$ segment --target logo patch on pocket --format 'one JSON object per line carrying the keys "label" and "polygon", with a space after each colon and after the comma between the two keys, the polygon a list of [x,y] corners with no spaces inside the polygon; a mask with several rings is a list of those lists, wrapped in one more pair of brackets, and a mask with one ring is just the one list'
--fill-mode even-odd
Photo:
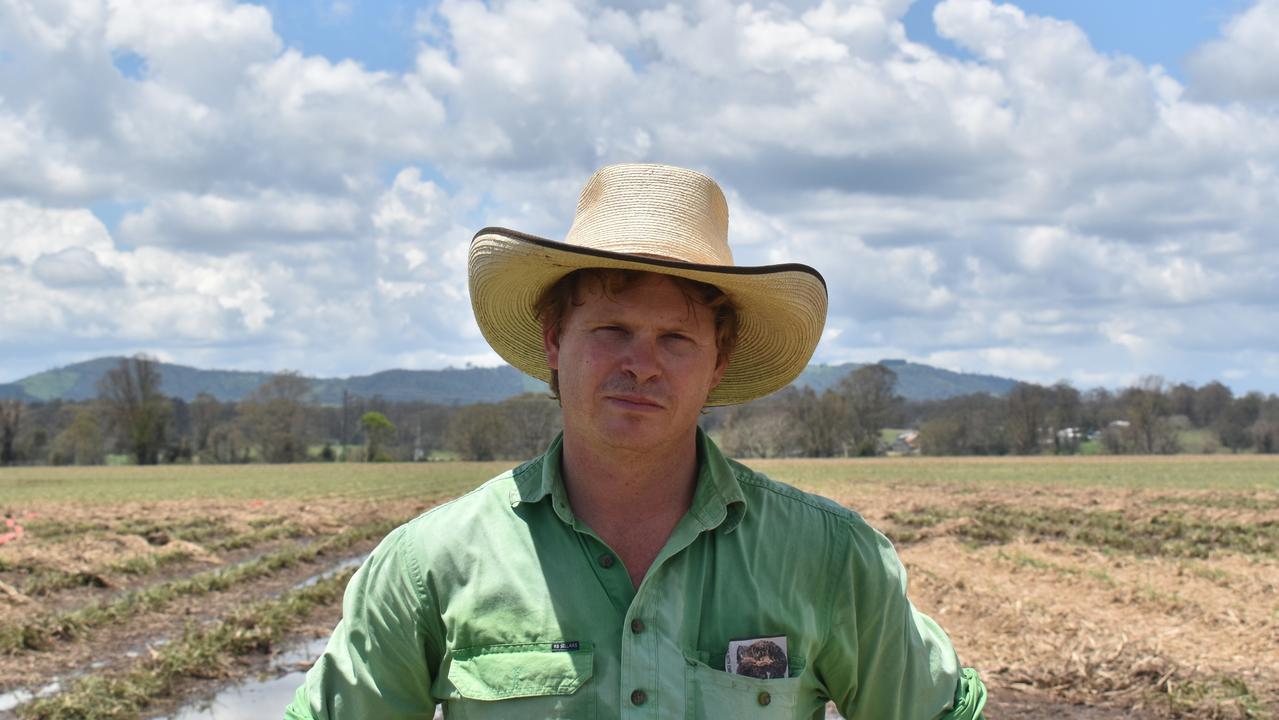
{"label": "logo patch on pocket", "polygon": [[561,652],[576,651],[580,649],[580,641],[563,641],[559,642],[553,642],[550,649],[554,652]]}
{"label": "logo patch on pocket", "polygon": [[761,679],[785,678],[789,676],[789,662],[786,636],[769,637],[730,641],[726,654],[724,667],[727,672]]}

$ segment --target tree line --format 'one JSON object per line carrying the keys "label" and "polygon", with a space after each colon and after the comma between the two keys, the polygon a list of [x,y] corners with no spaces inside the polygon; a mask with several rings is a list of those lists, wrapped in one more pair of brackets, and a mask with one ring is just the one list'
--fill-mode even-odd
{"label": "tree line", "polygon": [[[85,402],[0,400],[0,464],[101,464],[111,455],[125,455],[134,464],[335,461],[419,461],[444,457],[470,460],[521,459],[537,456],[562,428],[556,401],[538,393],[522,395],[501,402],[456,406],[345,395],[338,407],[309,403],[310,381],[294,372],[277,373],[241,401],[223,401],[204,393],[189,402],[162,394],[159,366],[149,357],[126,358],[100,379],[97,399]],[[1117,392],[1099,388],[1081,392],[1064,381],[1050,386],[1019,382],[1007,396],[976,394],[931,401],[907,401],[895,392],[897,375],[884,365],[864,365],[824,392],[793,386],[748,404],[706,410],[701,423],[730,455],[741,457],[812,457],[869,456],[900,452],[940,455],[1072,454],[1088,448],[1115,454],[1231,451],[1279,452],[1279,397],[1253,392],[1238,397],[1219,381],[1197,386],[1149,377]],[[885,437],[886,428],[911,429],[903,438]]]}
{"label": "tree line", "polygon": [[[1279,396],[1252,392],[1236,397],[1231,389],[1216,380],[1197,387],[1186,383],[1173,384],[1151,375],[1118,392],[1099,387],[1082,392],[1063,380],[1050,386],[1019,382],[1005,397],[982,393],[928,401],[906,401],[894,393],[895,373],[881,365],[868,365],[856,370],[824,393],[793,386],[762,400],[717,411],[716,424],[722,447],[730,454],[755,457],[817,457],[878,455],[890,451],[938,455],[1074,454],[1086,449],[1113,454],[1156,454],[1253,451],[1279,454]],[[896,448],[880,432],[888,427],[912,429]]]}
{"label": "tree line", "polygon": [[540,453],[560,430],[559,410],[554,400],[538,394],[522,395],[499,403],[455,406],[418,402],[392,402],[379,397],[345,395],[339,407],[309,403],[310,381],[294,372],[277,373],[241,401],[223,401],[204,393],[190,401],[162,395],[159,365],[149,357],[137,356],[124,359],[100,379],[97,398],[84,402],[52,401],[28,404],[17,400],[0,400],[0,465],[26,464],[87,465],[104,463],[109,455],[126,455],[132,464],[339,461],[430,460],[442,455],[471,460],[531,457]]}

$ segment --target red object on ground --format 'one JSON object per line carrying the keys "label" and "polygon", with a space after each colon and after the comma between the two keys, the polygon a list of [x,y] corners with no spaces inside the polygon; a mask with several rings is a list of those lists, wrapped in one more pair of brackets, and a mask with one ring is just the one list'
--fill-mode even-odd
{"label": "red object on ground", "polygon": [[[5,518],[5,525],[13,530],[0,535],[0,545],[19,539],[24,535],[24,530],[23,526],[19,524],[12,518]],[[29,512],[28,516],[32,515]]]}

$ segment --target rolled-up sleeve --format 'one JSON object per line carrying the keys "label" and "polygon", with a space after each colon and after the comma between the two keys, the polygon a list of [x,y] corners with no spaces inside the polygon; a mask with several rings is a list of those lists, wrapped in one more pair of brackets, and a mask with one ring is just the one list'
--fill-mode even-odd
{"label": "rolled-up sleeve", "polygon": [[848,720],[979,720],[985,701],[985,689],[974,670],[962,668],[949,638],[936,622],[916,609],[907,598],[907,574],[890,542],[881,534],[861,522],[851,522],[846,545],[833,547],[832,624],[818,661],[818,672],[832,699]]}
{"label": "rolled-up sleeve", "polygon": [[431,719],[437,703],[431,693],[432,675],[428,660],[428,647],[439,647],[438,629],[427,618],[429,602],[424,581],[409,544],[405,526],[388,535],[353,576],[344,594],[342,619],[335,629],[323,654],[307,674],[285,716],[287,720],[343,720],[361,718],[380,718],[388,720]]}

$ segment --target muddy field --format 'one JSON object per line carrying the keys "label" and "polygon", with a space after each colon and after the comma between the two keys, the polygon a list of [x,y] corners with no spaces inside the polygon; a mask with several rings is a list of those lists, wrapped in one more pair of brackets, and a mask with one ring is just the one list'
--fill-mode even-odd
{"label": "muddy field", "polygon": [[[1257,457],[1172,459],[776,461],[754,463],[774,477],[820,492],[857,510],[894,540],[909,570],[913,601],[947,627],[964,662],[979,668],[990,689],[989,718],[1279,718],[1279,461]],[[352,558],[359,558],[392,526],[494,474],[501,465],[435,465],[43,470],[0,470],[0,510],[10,522],[0,533],[0,651],[0,718],[158,717],[235,679],[261,670],[274,653],[300,638],[326,634],[337,618],[340,592]]]}

